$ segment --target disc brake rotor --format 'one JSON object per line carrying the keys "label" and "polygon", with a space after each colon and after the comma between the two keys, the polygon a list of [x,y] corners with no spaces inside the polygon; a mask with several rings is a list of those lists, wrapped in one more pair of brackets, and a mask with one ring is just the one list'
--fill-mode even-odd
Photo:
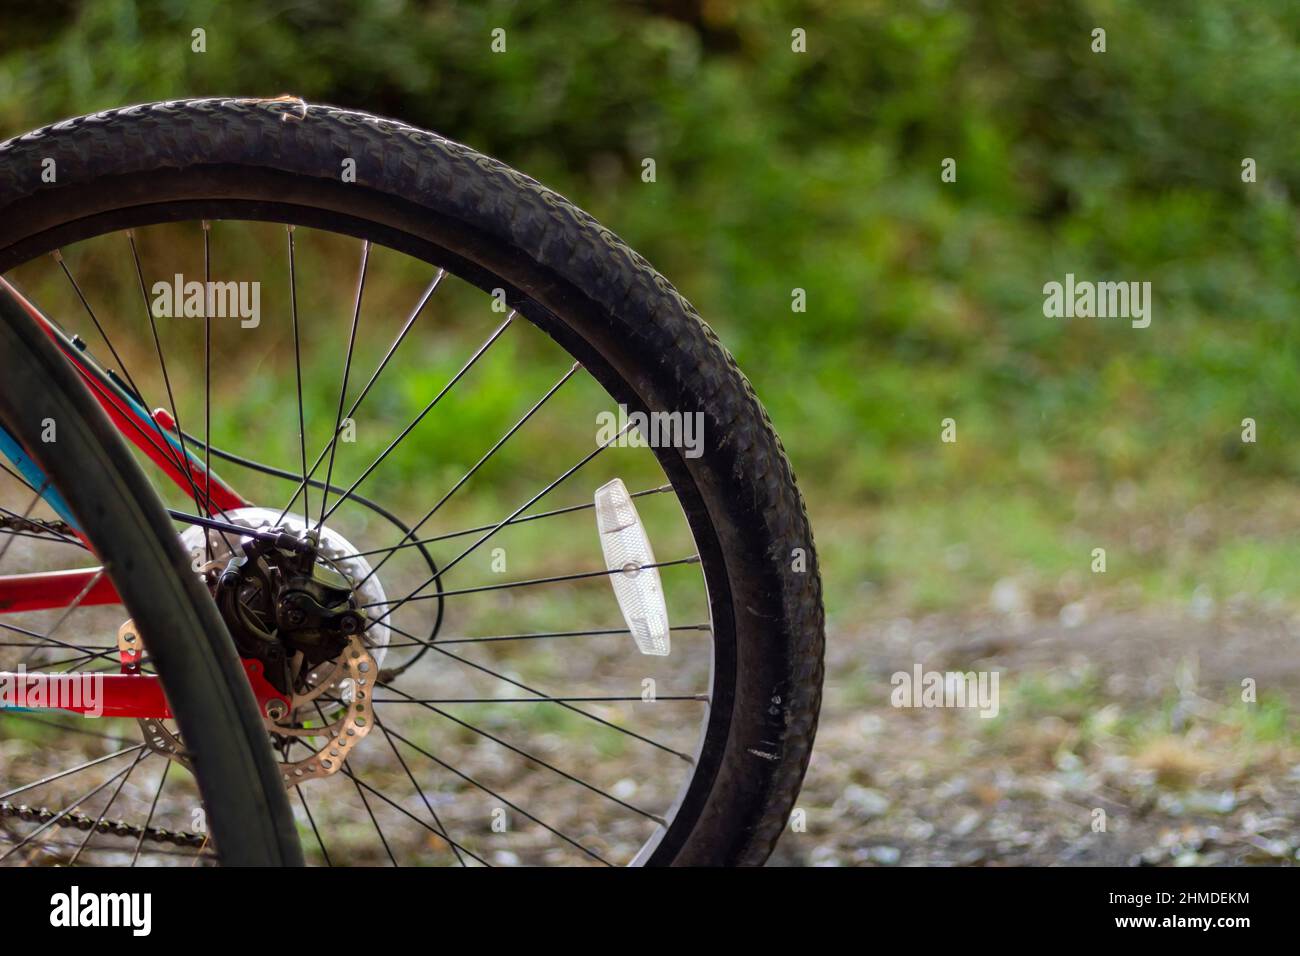
{"label": "disc brake rotor", "polygon": [[[287,787],[293,787],[307,780],[329,776],[339,771],[350,752],[371,730],[371,691],[379,671],[377,663],[359,636],[353,635],[343,653],[328,667],[316,668],[314,686],[302,694],[294,694],[288,713],[278,721],[266,717],[268,728],[279,737],[306,743],[313,738],[326,737],[326,742],[308,758],[282,764],[282,777]],[[319,702],[330,692],[337,692],[345,707],[332,713]],[[307,715],[325,715],[328,722],[308,727]]]}

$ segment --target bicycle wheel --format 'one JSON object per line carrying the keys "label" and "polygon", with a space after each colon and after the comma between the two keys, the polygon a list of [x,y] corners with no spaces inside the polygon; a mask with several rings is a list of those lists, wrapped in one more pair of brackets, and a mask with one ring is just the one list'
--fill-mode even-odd
{"label": "bicycle wheel", "polygon": [[[309,854],[322,862],[757,864],[766,859],[786,822],[809,758],[820,700],[824,616],[811,530],[785,454],[750,386],[693,308],[648,264],[583,212],[528,178],[461,145],[391,120],[293,101],[220,99],[149,104],[64,122],[0,145],[0,266],[56,324],[85,330],[75,348],[117,365],[92,372],[141,433],[161,422],[169,447],[142,450],[171,478],[179,508],[299,540],[336,588],[310,606],[289,608],[309,567],[265,549],[240,561],[240,544],[212,531],[185,532],[195,564],[213,584],[229,568],[223,610],[243,654],[261,658],[293,703],[269,728],[297,797]],[[349,654],[380,670],[364,726],[351,706]],[[309,453],[311,424],[327,436],[319,455]],[[56,182],[40,183],[42,160],[56,164]],[[576,502],[548,510],[557,488]],[[213,457],[240,478],[215,474]]]}
{"label": "bicycle wheel", "polygon": [[[115,665],[118,647],[93,643],[115,633],[126,617],[152,661],[132,680],[137,688],[157,680],[174,710],[204,803],[211,809],[208,827],[222,862],[234,865],[285,865],[302,860],[292,820],[247,682],[216,609],[189,568],[161,504],[103,413],[64,358],[13,297],[0,292],[0,444],[6,452],[0,486],[15,507],[0,510],[0,599],[4,696],[0,724],[5,759],[0,764],[0,862],[45,864],[186,861],[212,847],[181,844],[163,824],[147,775],[165,779],[169,762],[116,737],[117,720],[91,721],[68,716],[67,709],[94,715],[104,702],[105,661]],[[184,816],[191,823],[199,804],[191,788]]]}

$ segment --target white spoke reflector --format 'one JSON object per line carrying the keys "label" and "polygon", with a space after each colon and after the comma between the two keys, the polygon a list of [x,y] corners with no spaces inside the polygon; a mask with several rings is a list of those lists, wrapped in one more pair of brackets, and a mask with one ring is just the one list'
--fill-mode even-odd
{"label": "white spoke reflector", "polygon": [[664,595],[658,568],[649,566],[655,564],[655,557],[632,497],[621,479],[615,479],[596,490],[594,498],[596,520],[607,570],[614,571],[609,577],[618,604],[639,651],[644,655],[665,656],[670,653],[670,631]]}

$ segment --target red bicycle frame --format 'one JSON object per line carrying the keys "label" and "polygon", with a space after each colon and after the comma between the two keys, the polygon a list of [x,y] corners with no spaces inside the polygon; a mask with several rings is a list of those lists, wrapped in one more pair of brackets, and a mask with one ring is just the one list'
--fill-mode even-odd
{"label": "red bicycle frame", "polygon": [[[161,408],[151,413],[117,376],[100,366],[79,338],[69,336],[1,277],[0,294],[12,296],[73,364],[121,435],[144,453],[173,482],[191,496],[202,516],[248,506],[245,500],[186,448],[172,418]],[[138,655],[122,651],[120,674],[53,674],[0,672],[0,685],[15,689],[19,699],[40,701],[27,709],[61,709],[93,716],[163,718],[172,716],[158,677],[140,672]],[[119,595],[101,567],[0,576],[0,614],[120,603]],[[58,694],[36,693],[52,681],[65,680],[71,675],[100,682],[92,703],[61,700]],[[272,701],[288,702],[263,676],[260,661],[243,661],[263,713]],[[75,527],[72,515],[62,515]]]}

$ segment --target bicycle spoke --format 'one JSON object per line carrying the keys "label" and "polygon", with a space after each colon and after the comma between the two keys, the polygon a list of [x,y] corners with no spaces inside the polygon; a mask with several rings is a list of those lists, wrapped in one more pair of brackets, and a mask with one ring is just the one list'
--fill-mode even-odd
{"label": "bicycle spoke", "polygon": [[[106,572],[106,567],[101,567],[97,571],[55,622],[54,626],[45,635],[13,625],[0,622],[0,628],[24,634],[42,643],[24,645],[31,652],[52,647],[58,647],[85,652],[80,657],[61,662],[50,666],[57,666],[83,660],[87,663],[116,651],[116,647],[101,649],[88,647],[67,642],[54,637],[54,634],[83,602],[86,597],[94,588]],[[31,661],[31,653],[25,657],[25,661]]]}
{"label": "bicycle spoke", "polygon": [[67,865],[74,866],[111,809],[134,770],[152,752],[148,751],[141,751],[120,781],[105,806],[100,812],[94,823],[88,830],[81,843]]}
{"label": "bicycle spoke", "polygon": [[395,868],[399,865],[371,807],[360,782],[348,768],[344,767],[343,771],[344,775],[351,779],[356,787],[358,794],[388,857]]}
{"label": "bicycle spoke", "polygon": [[[363,802],[369,811],[369,805],[364,796],[362,790],[368,791],[424,828],[438,836],[460,851],[471,856],[486,866],[491,866],[486,861],[474,854],[465,847],[448,839],[444,833],[440,832],[426,822],[421,820],[409,811],[371,785],[362,780],[348,767],[344,766],[342,774],[352,780],[362,795]],[[398,865],[394,859],[394,866]],[[390,860],[392,855],[390,851]]]}
{"label": "bicycle spoke", "polygon": [[39,787],[85,770],[116,758],[142,749],[144,745],[138,744],[87,762],[70,769],[53,774],[32,783],[0,793],[0,802],[16,795]]}
{"label": "bicycle spoke", "polygon": [[572,702],[649,702],[679,701],[708,702],[708,696],[700,693],[695,695],[657,695],[650,701],[640,696],[576,696],[533,698],[502,698],[498,697],[417,699],[413,698],[374,698],[372,703],[413,704],[474,704],[527,703],[534,704]]}
{"label": "bicycle spoke", "polygon": [[117,351],[68,267],[60,250],[56,249],[51,255],[59,265],[72,287],[75,293],[120,369],[123,377],[134,393],[143,403],[142,394],[125,363]]}
{"label": "bicycle spoke", "polygon": [[375,721],[404,771],[431,815],[439,833],[451,848],[459,864],[463,867],[467,866],[457,844],[450,840],[444,825],[395,744],[392,737],[385,724],[376,717]]}
{"label": "bicycle spoke", "polygon": [[[32,649],[31,642],[18,642],[0,641],[0,648],[15,648]],[[97,651],[117,650],[117,647],[81,645],[78,649],[88,652]],[[27,631],[22,631],[40,640],[43,636],[35,632]]]}
{"label": "bicycle spoke", "polygon": [[[643,742],[662,751],[673,755],[689,763],[694,763],[693,758],[632,730],[620,726],[573,705],[556,699],[534,688],[481,664],[455,654],[441,647],[435,642],[428,646],[433,650],[459,662],[542,698],[547,702],[551,702],[609,728]],[[387,684],[387,689],[401,694],[404,698],[412,696],[397,688]]]}
{"label": "bicycle spoke", "polygon": [[[518,581],[441,591],[436,594],[413,596],[406,600],[411,601],[418,601],[443,598],[452,596],[526,587],[544,584],[567,582],[605,577],[616,574],[628,573],[628,569],[624,567],[596,571],[582,572]],[[697,563],[700,559],[695,555],[684,558],[636,566],[636,572],[647,570]],[[388,601],[361,605],[362,608],[387,606]]]}
{"label": "bicycle spoke", "polygon": [[82,603],[104,576],[108,569],[106,565],[100,567],[76,596],[71,604],[65,609],[45,636],[45,640],[52,640],[55,632],[61,628],[68,618]]}
{"label": "bicycle spoke", "polygon": [[[399,866],[380,825],[361,787],[361,783],[344,763],[341,769],[345,776],[349,777],[353,782],[384,849],[394,867]],[[328,726],[329,722],[321,708],[319,701],[314,702],[315,709],[323,725]],[[298,743],[305,743],[298,739]]]}
{"label": "bicycle spoke", "polygon": [[36,489],[21,475],[12,469],[2,461],[0,461],[0,468],[29,491],[35,493]]}
{"label": "bicycle spoke", "polygon": [[50,543],[71,545],[79,548],[85,551],[89,551],[85,544],[55,535],[43,535],[17,531],[2,531],[0,534]]}
{"label": "bicycle spoke", "polygon": [[[122,375],[137,401],[148,411],[143,392],[139,387],[68,267],[61,251],[56,249],[52,255],[71,285],[78,299],[118,365]],[[194,484],[188,466],[188,461],[180,457],[167,439],[161,425],[151,415],[147,414],[148,419],[158,437],[160,444],[153,441],[152,437],[141,429],[133,416],[127,416],[130,423],[154,448],[167,457],[185,476],[197,504],[198,489]],[[107,394],[99,383],[88,377],[83,378],[100,396],[112,401],[112,397]],[[149,314],[152,326],[152,314],[145,294],[146,310]],[[142,272],[139,276],[143,293]],[[134,254],[134,239],[132,234],[131,241]]]}
{"label": "bicycle spoke", "polygon": [[[178,453],[167,440],[161,426],[153,416],[145,415],[146,419],[151,425],[158,438],[141,426],[135,415],[126,415],[123,420],[140,438],[161,455],[165,456],[184,477],[190,488],[196,508],[200,508],[199,498],[201,494],[190,471],[190,463],[188,458],[182,460],[178,457]],[[110,402],[115,401],[115,397],[99,382],[92,377],[86,377],[82,380],[96,395]],[[178,432],[181,442],[194,439],[188,433]],[[217,511],[223,515],[227,514],[220,505],[216,505]]]}
{"label": "bicycle spoke", "polygon": [[[50,649],[51,646],[61,647],[82,652],[74,657],[59,661],[48,662],[43,666],[47,669],[52,669],[69,665],[76,665],[71,673],[76,673],[77,668],[88,665],[101,658],[107,659],[112,655],[116,655],[119,650],[116,646],[104,649],[83,647],[69,643],[56,640],[50,646],[33,648],[33,650]],[[35,635],[43,639],[43,635]]]}
{"label": "bicycle spoke", "polygon": [[[391,731],[395,739],[401,741],[413,750],[454,774],[470,786],[475,787],[527,819],[535,823],[544,830],[556,835],[566,843],[585,853],[594,860],[608,866],[614,865],[592,849],[586,847],[573,838],[530,813],[518,804],[513,803],[492,788],[457,769],[445,761],[440,760],[431,753],[395,731]],[[451,717],[447,713],[442,717]]]}
{"label": "bicycle spoke", "polygon": [[[442,645],[477,644],[511,641],[522,641],[574,637],[630,635],[631,631],[624,627],[520,634],[454,638],[439,638],[437,644]],[[670,626],[670,631],[710,631],[712,626],[706,624]],[[415,646],[428,646],[429,642],[415,640],[407,642],[389,642],[388,648]]]}
{"label": "bicycle spoke", "polygon": [[317,842],[320,847],[323,857],[327,866],[333,867],[333,864],[302,790],[301,785],[295,787],[304,811]]}
{"label": "bicycle spoke", "polygon": [[372,619],[368,627],[390,616],[399,608],[404,605],[466,557],[496,533],[512,519],[518,516],[575,473],[628,431],[632,427],[630,423],[615,435],[600,445],[518,508],[505,519],[497,524],[450,562],[404,598],[392,605],[380,616]]}
{"label": "bicycle spoke", "polygon": [[[367,557],[377,554],[391,553],[406,548],[417,547],[491,530],[498,525],[490,524],[477,526],[413,541],[393,547],[385,547],[358,552],[357,557]],[[505,526],[509,526],[551,517],[594,509],[594,501],[535,514],[518,517],[505,522]],[[671,484],[636,492],[629,495],[634,499],[656,494],[673,492]]]}
{"label": "bicycle spoke", "polygon": [[[420,706],[502,746],[551,771],[640,815],[658,822],[663,822],[661,818],[651,812],[630,804],[592,784],[551,764],[545,760],[455,716],[440,709],[436,705],[416,700],[409,694],[399,688],[388,686],[387,689]],[[622,730],[626,733],[632,733],[576,708],[568,708],[589,717],[616,730]],[[546,702],[555,702],[548,698]]]}
{"label": "bicycle spoke", "polygon": [[[446,274],[444,270],[439,270],[396,338],[362,390],[349,408],[344,418],[352,418],[410,330]],[[304,498],[304,514],[309,513],[306,498],[306,488],[310,485],[323,488],[325,483],[311,479],[337,439],[338,431],[319,454],[310,469],[305,466],[305,451],[302,477],[281,475],[299,481],[299,486],[281,511],[277,522],[282,521],[301,493]],[[228,459],[247,465],[247,461],[232,457]],[[341,494],[341,490],[331,485],[329,491]],[[268,473],[275,474],[275,470],[262,468]]]}
{"label": "bicycle spoke", "polygon": [[[199,499],[199,491],[190,472],[188,459],[182,427],[153,312],[151,307],[133,230],[127,230],[127,234],[146,314],[148,318],[168,400],[171,417],[175,423],[180,447],[178,466],[184,473],[190,486],[196,507],[210,510],[210,499],[201,505]],[[204,311],[207,312],[207,295],[205,295]],[[152,421],[154,416],[148,415]],[[164,437],[164,444],[168,444]]]}
{"label": "bicycle spoke", "polygon": [[443,388],[364,471],[339,499],[334,506],[324,513],[324,517],[329,517],[356,489],[400,444],[419,424],[451,389],[477,362],[499,338],[510,325],[515,313],[511,312],[506,319],[475,352],[470,358]]}
{"label": "bicycle spoke", "polygon": [[[436,826],[420,819],[398,803],[379,790],[362,779],[345,764],[341,771],[354,783],[360,793],[363,788],[447,843],[453,851],[461,865],[465,866],[462,853],[487,866],[491,865],[463,845],[451,839],[405,761],[392,743],[394,734],[376,720],[411,782],[421,797],[434,819]],[[378,830],[378,825],[372,812],[370,817]],[[369,806],[362,793],[362,798],[369,812]],[[303,743],[299,739],[295,743]],[[398,865],[394,859],[394,866]]]}
{"label": "bicycle spoke", "polygon": [[398,548],[402,547],[404,542],[413,537],[418,531],[505,443],[513,435],[581,368],[579,363],[575,362],[567,372],[495,443],[424,515],[403,537],[371,570],[357,585],[363,584],[381,568]]}
{"label": "bicycle spoke", "polygon": [[[211,318],[209,307],[211,297],[205,290],[211,290],[211,227],[209,221],[203,220],[202,225],[204,244],[204,286],[205,292],[203,313],[204,331],[204,462],[205,488],[203,513],[210,517],[212,512],[211,505]],[[213,559],[213,554],[210,535],[204,533],[205,551],[209,562]],[[177,430],[183,444],[184,439],[179,422],[177,421]]]}
{"label": "bicycle spoke", "polygon": [[152,823],[172,762],[171,760],[166,760],[163,765],[158,784],[153,797],[148,815],[138,837],[129,866],[135,867],[140,855],[144,840]]}
{"label": "bicycle spoke", "polygon": [[332,473],[337,447],[337,438],[342,422],[344,406],[358,326],[371,242],[367,239],[363,244],[361,268],[357,286],[354,311],[340,390],[338,407],[329,447],[329,460],[325,482],[326,488],[322,493],[321,517],[316,526],[316,531],[320,530],[326,513],[325,509],[328,499],[328,487],[332,478]]}
{"label": "bicycle spoke", "polygon": [[[302,474],[302,490],[304,501],[304,514],[311,513],[307,493],[308,472],[306,462],[306,440],[301,367],[300,336],[296,290],[294,227],[287,224],[288,257],[291,315],[294,350],[295,378],[299,432],[299,445]],[[282,512],[280,521],[284,516]]]}
{"label": "bicycle spoke", "polygon": [[[0,621],[0,629],[30,637],[35,640],[45,640],[47,635],[19,626]],[[64,647],[68,649],[81,651],[85,649],[76,645],[64,642],[60,642],[56,640],[53,645]],[[32,645],[24,645],[29,647]]]}
{"label": "bicycle spoke", "polygon": [[[7,718],[16,718],[54,728],[64,733],[71,733],[106,740],[116,745],[132,743],[129,739],[114,736],[100,732],[90,730],[64,722],[49,719],[30,713],[6,711],[3,715]],[[83,724],[85,719],[78,718]]]}
{"label": "bicycle spoke", "polygon": [[[630,634],[629,629],[607,629],[571,632],[555,632],[530,635],[505,635],[498,637],[458,639],[439,639],[435,642],[421,639],[390,623],[385,625],[395,633],[407,638],[407,642],[389,643],[388,647],[409,646],[417,646],[428,649],[433,647],[435,643],[440,647],[444,645],[486,643],[498,640],[509,641],[525,639],[573,636],[591,636],[599,634]],[[669,630],[695,629],[712,630],[708,625],[700,626],[692,626],[673,627]]]}

